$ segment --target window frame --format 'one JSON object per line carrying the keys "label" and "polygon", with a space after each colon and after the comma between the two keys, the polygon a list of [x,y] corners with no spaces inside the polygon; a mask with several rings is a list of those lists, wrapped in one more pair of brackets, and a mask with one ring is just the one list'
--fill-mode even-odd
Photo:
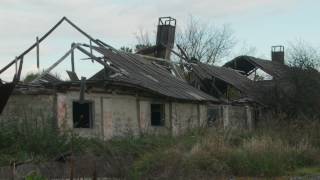
{"label": "window frame", "polygon": [[[150,104],[150,125],[153,127],[164,127],[166,124],[166,105],[165,103],[157,102],[153,102],[151,103]],[[153,123],[154,121],[152,115],[153,114],[152,107],[154,105],[160,105],[160,110],[162,110],[162,112],[160,111],[161,116],[160,123],[158,124]]]}
{"label": "window frame", "polygon": [[[82,102],[79,100],[73,100],[72,103],[72,123],[73,123],[72,127],[75,129],[93,129],[94,127],[95,114],[95,110],[94,101],[88,100],[82,101]],[[75,121],[74,117],[75,119],[74,112],[74,104],[76,103],[80,104],[84,104],[88,103],[89,105],[89,127],[75,127]]]}

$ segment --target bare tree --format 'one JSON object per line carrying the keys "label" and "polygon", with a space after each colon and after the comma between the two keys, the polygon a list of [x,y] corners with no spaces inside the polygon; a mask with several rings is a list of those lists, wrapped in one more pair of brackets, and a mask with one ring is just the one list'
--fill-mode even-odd
{"label": "bare tree", "polygon": [[257,54],[257,48],[254,46],[249,45],[246,41],[242,41],[240,44],[238,51],[231,54],[232,58],[235,57],[243,55],[252,56],[256,56]]}
{"label": "bare tree", "polygon": [[213,64],[222,58],[228,56],[235,44],[235,40],[233,36],[233,32],[230,27],[231,26],[225,25],[221,26],[214,26],[208,25],[203,23],[191,16],[187,25],[179,32],[177,32],[177,36],[176,41],[179,46],[184,50],[189,58],[197,59],[199,61],[209,64]]}
{"label": "bare tree", "polygon": [[310,68],[315,69],[319,68],[320,62],[320,52],[314,47],[305,41],[303,40],[297,40],[294,42],[290,42],[287,51],[288,61],[291,66],[296,67],[302,69],[308,69]]}
{"label": "bare tree", "polygon": [[135,47],[135,51],[137,51],[144,48],[151,47],[153,43],[151,41],[149,37],[149,33],[141,28],[140,28],[138,32],[135,35],[137,42],[137,43]]}
{"label": "bare tree", "polygon": [[306,117],[309,119],[320,120],[320,95],[318,92],[320,88],[320,74],[318,70],[320,59],[319,53],[316,48],[315,48],[308,43],[302,40],[298,40],[288,45],[287,54],[287,59],[290,65],[290,71],[287,72],[286,75],[275,81],[275,85],[271,92],[267,91],[265,95],[267,101],[269,101],[269,106],[273,108],[278,112],[283,113],[287,115],[292,119],[291,117]]}
{"label": "bare tree", "polygon": [[128,53],[132,53],[133,52],[132,48],[126,46],[122,46],[121,48],[120,46],[120,51],[127,52]]}

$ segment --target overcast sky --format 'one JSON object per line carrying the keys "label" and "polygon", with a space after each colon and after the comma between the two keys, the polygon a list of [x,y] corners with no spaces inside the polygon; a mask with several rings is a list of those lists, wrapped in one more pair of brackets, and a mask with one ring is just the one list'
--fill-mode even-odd
{"label": "overcast sky", "polygon": [[[41,36],[59,20],[64,16],[68,18],[94,37],[99,38],[111,45],[118,48],[123,45],[132,46],[136,43],[135,34],[140,28],[152,33],[156,31],[157,18],[161,16],[171,16],[177,19],[177,26],[183,26],[191,14],[206,23],[215,24],[230,24],[238,41],[238,49],[243,45],[257,47],[256,55],[262,57],[269,58],[271,45],[283,45],[298,38],[306,41],[319,48],[319,38],[320,26],[318,21],[320,0],[163,0],[159,1],[135,0],[119,0],[115,1],[109,0],[0,0],[0,66],[2,67],[28,47],[35,41],[36,36]],[[86,40],[66,25],[65,25],[55,33],[41,47],[41,68],[47,67],[66,52],[72,42],[81,42]],[[27,57],[23,74],[36,70],[34,53]],[[94,66],[79,65],[78,69],[82,72],[93,71],[102,67],[95,64]],[[10,72],[0,76],[3,79],[8,79]],[[69,62],[59,70],[68,70]]]}

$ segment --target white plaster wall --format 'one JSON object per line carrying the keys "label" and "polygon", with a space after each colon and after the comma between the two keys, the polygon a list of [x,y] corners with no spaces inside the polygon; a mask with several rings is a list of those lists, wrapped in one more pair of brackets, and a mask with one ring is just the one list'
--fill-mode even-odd
{"label": "white plaster wall", "polygon": [[101,95],[92,93],[88,94],[85,95],[85,100],[91,101],[93,106],[93,127],[91,128],[73,128],[73,102],[79,100],[79,92],[68,92],[66,93],[58,93],[57,96],[57,111],[58,123],[59,127],[63,130],[71,130],[75,133],[85,137],[104,137],[103,132],[101,127],[102,123],[102,119],[101,102]]}
{"label": "white plaster wall", "polygon": [[[112,137],[117,137],[125,136],[138,135],[139,133],[139,124],[138,122],[136,98],[133,96],[112,96],[111,100],[112,122]],[[104,108],[104,111],[108,111],[108,109]]]}
{"label": "white plaster wall", "polygon": [[205,127],[207,124],[207,114],[208,106],[206,105],[201,104],[199,105],[200,109],[200,125],[201,127]]}
{"label": "white plaster wall", "polygon": [[[156,99],[126,95],[95,93],[85,93],[85,100],[93,102],[93,128],[73,128],[73,102],[79,100],[79,92],[75,91],[70,91],[65,93],[58,93],[55,95],[20,95],[22,96],[15,95],[11,97],[0,119],[8,117],[21,117],[27,114],[29,118],[32,115],[39,119],[44,120],[43,116],[40,112],[47,116],[53,118],[58,127],[63,131],[68,130],[85,137],[98,137],[104,139],[110,139],[115,137],[130,136],[136,136],[140,134],[170,134],[177,135],[185,132],[189,129],[195,128],[205,124],[207,116],[207,105],[203,104],[170,102],[162,99]],[[151,103],[164,103],[165,107],[165,126],[151,126]]]}
{"label": "white plaster wall", "polygon": [[[207,111],[203,109],[201,112],[201,108],[198,108],[198,104],[186,103],[172,103],[172,131],[173,135],[178,135],[184,133],[189,130],[196,127],[200,127],[201,126],[201,122],[205,122],[207,115]],[[200,113],[202,112],[203,114]]]}
{"label": "white plaster wall", "polygon": [[151,123],[151,104],[154,103],[159,103],[159,101],[158,100],[150,99],[141,99],[143,100],[138,100],[139,102],[140,108],[140,121],[141,133],[146,134],[166,134],[170,133],[171,124],[170,113],[170,103],[165,103],[161,102],[165,105],[165,119],[164,126],[152,126]]}

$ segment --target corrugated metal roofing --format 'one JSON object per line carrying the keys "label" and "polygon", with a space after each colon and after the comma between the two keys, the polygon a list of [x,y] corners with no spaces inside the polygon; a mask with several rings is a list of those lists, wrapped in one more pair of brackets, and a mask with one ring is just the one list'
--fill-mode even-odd
{"label": "corrugated metal roofing", "polygon": [[232,68],[219,67],[205,64],[201,63],[196,63],[198,64],[192,64],[193,71],[198,75],[199,75],[201,79],[212,79],[212,77],[213,77],[217,78],[233,86],[241,91],[245,93],[249,93],[252,90],[253,86],[253,82],[246,77],[235,70],[231,69]]}
{"label": "corrugated metal roofing", "polygon": [[[183,81],[178,79],[167,71],[151,63],[146,63],[144,59],[141,56],[129,53],[119,52],[114,52],[108,49],[95,47],[95,49],[104,55],[110,61],[111,65],[119,69],[122,74],[114,76],[109,76],[108,79],[114,81],[125,82],[139,86],[160,94],[165,96],[183,100],[202,101],[207,101],[220,102],[219,100],[195,88]],[[105,78],[105,74],[104,70],[102,70],[96,74],[88,80],[100,80]]]}

